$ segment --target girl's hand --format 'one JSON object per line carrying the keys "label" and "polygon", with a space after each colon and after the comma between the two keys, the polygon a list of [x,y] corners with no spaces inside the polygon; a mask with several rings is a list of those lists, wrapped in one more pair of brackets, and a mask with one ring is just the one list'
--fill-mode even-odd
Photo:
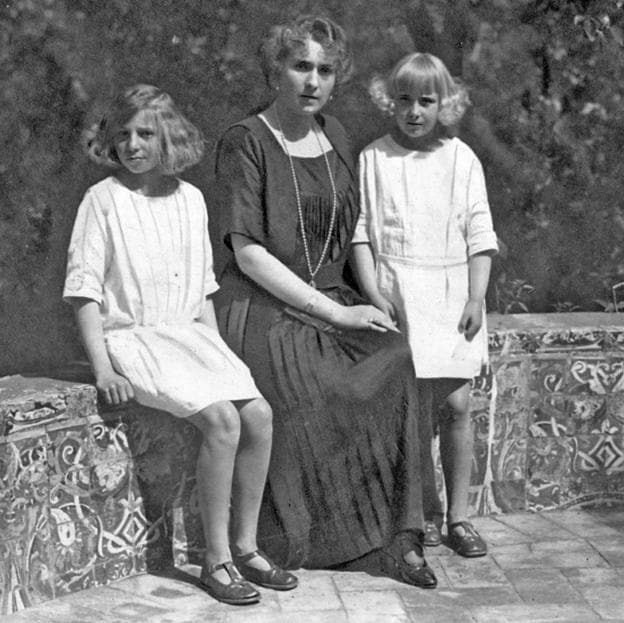
{"label": "girl's hand", "polygon": [[470,342],[475,336],[482,326],[482,304],[480,301],[468,300],[464,308],[458,327],[458,331],[464,334],[466,340]]}
{"label": "girl's hand", "polygon": [[392,331],[399,332],[392,318],[387,314],[373,305],[358,305],[354,306],[341,306],[332,321],[335,326],[346,329],[368,329],[380,332]]}
{"label": "girl's hand", "polygon": [[123,376],[112,370],[101,374],[96,377],[96,387],[98,391],[104,398],[107,405],[121,405],[134,397],[134,391],[129,381]]}

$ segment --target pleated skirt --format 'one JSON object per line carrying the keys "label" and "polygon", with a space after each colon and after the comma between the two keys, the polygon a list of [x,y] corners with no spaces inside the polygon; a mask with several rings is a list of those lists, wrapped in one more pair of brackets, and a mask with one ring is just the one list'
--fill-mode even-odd
{"label": "pleated skirt", "polygon": [[[226,341],[248,366],[259,389],[274,409],[273,450],[259,528],[259,545],[285,567],[326,567],[352,560],[386,544],[396,531],[422,528],[422,490],[418,428],[419,412],[414,386],[414,375],[409,346],[400,334],[390,332],[383,334],[369,330],[339,331],[298,311],[287,309],[269,297],[231,301],[219,310],[220,328]],[[343,303],[352,304],[354,294],[340,287],[325,293]]]}

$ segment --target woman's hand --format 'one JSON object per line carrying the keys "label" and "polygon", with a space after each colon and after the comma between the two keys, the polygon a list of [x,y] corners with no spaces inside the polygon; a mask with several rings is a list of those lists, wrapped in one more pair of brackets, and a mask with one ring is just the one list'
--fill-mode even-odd
{"label": "woman's hand", "polygon": [[458,331],[464,334],[466,340],[471,342],[482,326],[483,308],[482,302],[473,300],[472,299],[467,301],[462,314],[458,327]]}
{"label": "woman's hand", "polygon": [[98,391],[103,397],[107,405],[121,405],[134,397],[134,391],[132,386],[128,380],[123,376],[111,369],[101,373],[96,376],[96,387]]}
{"label": "woman's hand", "polygon": [[395,323],[389,315],[375,306],[371,305],[357,305],[355,306],[340,306],[330,321],[335,327],[346,329],[368,329],[380,332],[394,331],[399,332]]}
{"label": "woman's hand", "polygon": [[380,295],[371,301],[375,307],[376,307],[390,318],[396,326],[397,320],[397,316],[396,309],[393,303],[388,300]]}

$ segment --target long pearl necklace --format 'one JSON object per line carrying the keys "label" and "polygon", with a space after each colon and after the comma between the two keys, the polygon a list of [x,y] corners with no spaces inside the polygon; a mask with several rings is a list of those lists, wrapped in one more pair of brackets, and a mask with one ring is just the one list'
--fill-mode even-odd
{"label": "long pearl necklace", "polygon": [[309,285],[316,288],[315,278],[321,267],[326,257],[331,240],[335,224],[337,213],[337,194],[334,179],[329,161],[320,139],[318,127],[314,125],[314,132],[320,149],[323,155],[326,165],[332,192],[332,209],[329,230],[322,249],[321,255],[315,268],[312,267],[311,257],[304,224],[302,207],[299,186],[294,166],[293,159],[288,148],[277,110],[275,108],[275,114],[282,144],[288,157],[292,177],[294,186],[298,217],[305,258],[310,278]]}

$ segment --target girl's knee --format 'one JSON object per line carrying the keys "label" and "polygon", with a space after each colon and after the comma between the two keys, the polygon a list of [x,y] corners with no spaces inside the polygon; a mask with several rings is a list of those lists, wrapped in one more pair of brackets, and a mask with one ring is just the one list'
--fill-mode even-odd
{"label": "girl's knee", "polygon": [[469,405],[469,387],[465,391],[463,387],[462,389],[449,395],[442,410],[442,415],[441,419],[445,421],[448,426],[469,427],[471,424],[471,419]]}
{"label": "girl's knee", "polygon": [[469,408],[470,384],[469,382],[458,379],[451,379],[448,381],[455,381],[454,383],[450,383],[447,385],[445,397],[445,405],[448,409],[459,417],[468,412]]}
{"label": "girl's knee", "polygon": [[271,405],[263,398],[258,398],[249,402],[242,407],[240,411],[242,423],[248,432],[257,437],[268,438],[272,437],[272,419],[273,415]]}
{"label": "girl's knee", "polygon": [[203,409],[197,414],[192,417],[192,421],[202,432],[205,438],[218,439],[223,442],[230,443],[237,446],[240,435],[241,423],[239,414],[233,403],[226,401],[214,403]]}

